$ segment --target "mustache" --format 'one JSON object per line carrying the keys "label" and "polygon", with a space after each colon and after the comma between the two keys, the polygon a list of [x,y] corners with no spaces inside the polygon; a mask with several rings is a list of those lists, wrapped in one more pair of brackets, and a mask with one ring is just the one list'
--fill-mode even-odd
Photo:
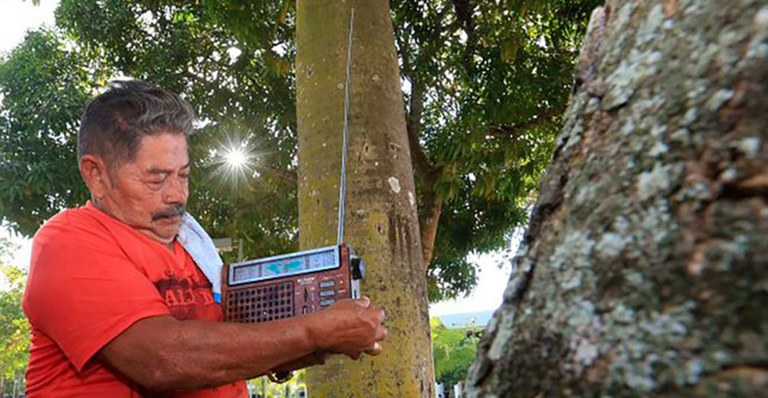
{"label": "mustache", "polygon": [[182,216],[186,211],[184,205],[180,204],[176,204],[168,209],[158,212],[152,214],[151,217],[152,221],[156,221],[163,218],[168,218],[176,216]]}

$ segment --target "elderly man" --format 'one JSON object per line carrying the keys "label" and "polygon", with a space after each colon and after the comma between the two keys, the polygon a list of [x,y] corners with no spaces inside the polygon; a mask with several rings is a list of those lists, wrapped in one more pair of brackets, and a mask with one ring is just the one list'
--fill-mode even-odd
{"label": "elderly man", "polygon": [[381,309],[370,304],[368,299],[342,301],[319,313],[261,324],[239,324],[223,322],[222,310],[213,293],[219,281],[204,273],[178,236],[185,220],[192,217],[184,213],[191,165],[187,149],[187,137],[192,131],[192,109],[176,95],[141,81],[114,82],[108,90],[91,101],[84,112],[78,137],[78,167],[92,197],[82,208],[66,210],[49,220],[35,235],[24,307],[32,328],[31,352],[27,376],[28,397],[248,397],[245,379],[271,373],[279,374],[323,362],[327,355],[342,354],[355,358],[364,353],[375,355],[381,351],[378,342],[386,336]]}

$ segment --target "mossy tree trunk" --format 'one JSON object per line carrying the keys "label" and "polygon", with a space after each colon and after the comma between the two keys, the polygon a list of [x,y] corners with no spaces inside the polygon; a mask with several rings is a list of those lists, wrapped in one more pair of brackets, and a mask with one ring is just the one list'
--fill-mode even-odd
{"label": "mossy tree trunk", "polygon": [[413,177],[392,27],[388,1],[371,1],[299,0],[297,4],[297,102],[299,145],[299,194],[300,244],[306,249],[335,243],[343,118],[345,70],[351,6],[356,9],[352,52],[346,223],[346,240],[366,262],[367,274],[362,285],[363,294],[386,309],[389,336],[383,344],[384,353],[377,357],[364,357],[359,361],[337,358],[322,367],[311,368],[307,375],[308,394],[317,397],[431,397],[434,386],[426,288],[426,273],[422,258]]}
{"label": "mossy tree trunk", "polygon": [[629,397],[768,396],[768,108],[768,3],[754,0],[714,1],[688,0],[641,1],[611,0],[594,14],[577,72],[577,83],[553,160],[542,185],[541,194],[502,304],[489,325],[467,381],[468,397],[598,396]]}

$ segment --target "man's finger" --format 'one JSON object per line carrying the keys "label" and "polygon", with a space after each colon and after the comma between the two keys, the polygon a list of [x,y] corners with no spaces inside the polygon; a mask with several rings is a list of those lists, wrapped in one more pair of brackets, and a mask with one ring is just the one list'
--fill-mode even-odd
{"label": "man's finger", "polygon": [[388,333],[388,331],[386,327],[382,327],[378,335],[377,341],[379,341],[383,340],[387,337]]}
{"label": "man's finger", "polygon": [[358,304],[365,308],[367,308],[369,307],[371,303],[370,298],[366,297],[368,296],[364,296],[357,300]]}
{"label": "man's finger", "polygon": [[369,355],[374,356],[379,355],[383,350],[382,346],[377,342],[370,348],[365,350],[364,352]]}

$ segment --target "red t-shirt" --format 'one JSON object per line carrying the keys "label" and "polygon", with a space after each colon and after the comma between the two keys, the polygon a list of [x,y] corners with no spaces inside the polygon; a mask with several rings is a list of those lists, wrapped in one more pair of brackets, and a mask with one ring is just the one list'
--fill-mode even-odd
{"label": "red t-shirt", "polygon": [[[91,358],[104,346],[134,323],[144,318],[169,314],[180,320],[194,319],[216,321],[223,321],[221,306],[213,301],[211,284],[178,242],[174,250],[139,233],[127,225],[101,212],[89,202],[84,207],[63,211],[48,221],[36,234],[33,244],[30,269],[22,306],[31,324],[31,343],[29,364],[26,377],[28,397],[141,397],[146,394],[140,387],[113,369]],[[239,398],[248,396],[246,382],[242,381],[216,388],[163,395],[168,397],[201,398]]]}

